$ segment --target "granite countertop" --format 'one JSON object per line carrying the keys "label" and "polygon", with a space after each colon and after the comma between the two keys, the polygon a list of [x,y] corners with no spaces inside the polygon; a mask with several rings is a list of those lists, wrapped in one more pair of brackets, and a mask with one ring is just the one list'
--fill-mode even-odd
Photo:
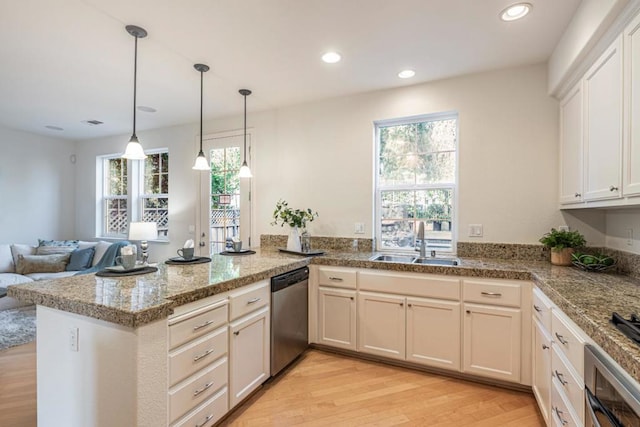
{"label": "granite countertop", "polygon": [[160,263],[155,273],[119,278],[97,277],[93,274],[49,281],[41,281],[9,287],[8,294],[20,300],[87,316],[130,327],[135,327],[169,316],[175,307],[253,283],[310,264],[363,268],[371,268],[395,271],[519,280],[531,280],[563,311],[634,378],[640,382],[640,348],[609,323],[613,310],[627,318],[632,312],[640,312],[640,281],[624,276],[602,273],[585,272],[572,267],[556,267],[547,262],[527,262],[519,260],[460,258],[461,264],[455,267],[376,262],[368,261],[375,254],[371,252],[328,252],[322,256],[308,258],[282,253],[272,249],[256,249],[257,254],[241,256],[212,256],[212,263],[191,265],[167,265]]}

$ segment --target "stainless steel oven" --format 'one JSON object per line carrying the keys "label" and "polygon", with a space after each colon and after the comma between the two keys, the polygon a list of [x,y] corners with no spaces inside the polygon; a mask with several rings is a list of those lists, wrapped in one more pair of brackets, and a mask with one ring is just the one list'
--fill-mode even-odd
{"label": "stainless steel oven", "polygon": [[640,427],[640,385],[623,370],[605,353],[597,347],[586,345],[585,350],[584,374],[585,380],[585,390],[586,426],[601,427],[617,426],[632,427]]}

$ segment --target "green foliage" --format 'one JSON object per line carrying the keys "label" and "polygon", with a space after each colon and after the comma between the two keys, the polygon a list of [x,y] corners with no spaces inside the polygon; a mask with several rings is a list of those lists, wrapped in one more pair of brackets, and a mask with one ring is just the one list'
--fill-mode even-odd
{"label": "green foliage", "polygon": [[610,266],[615,264],[615,259],[608,256],[600,253],[594,254],[588,254],[577,252],[572,255],[572,260],[581,263],[585,265],[597,265]]}
{"label": "green foliage", "polygon": [[545,246],[550,248],[555,251],[560,251],[565,248],[577,248],[585,245],[586,241],[583,235],[577,230],[572,231],[558,230],[552,228],[550,232],[546,233],[539,241]]}
{"label": "green foliage", "polygon": [[302,210],[289,208],[287,201],[279,200],[273,213],[274,220],[270,225],[279,225],[284,226],[285,224],[294,227],[305,228],[307,221],[311,222],[318,216],[318,212],[314,212],[310,209]]}

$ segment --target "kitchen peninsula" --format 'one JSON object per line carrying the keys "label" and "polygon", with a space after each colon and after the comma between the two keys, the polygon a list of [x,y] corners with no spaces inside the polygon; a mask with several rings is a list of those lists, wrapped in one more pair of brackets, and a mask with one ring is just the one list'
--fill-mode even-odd
{"label": "kitchen peninsula", "polygon": [[[627,313],[640,303],[640,288],[635,280],[622,276],[586,273],[573,268],[555,267],[545,262],[524,263],[513,261],[462,258],[460,266],[450,267],[373,262],[371,252],[329,253],[323,257],[307,258],[288,256],[272,250],[259,250],[256,255],[237,257],[214,256],[211,263],[188,266],[159,265],[159,272],[116,279],[90,275],[13,287],[10,293],[19,300],[38,304],[38,409],[39,425],[137,425],[141,426],[180,425],[185,415],[173,422],[167,402],[167,391],[170,387],[168,353],[172,352],[170,341],[171,318],[185,316],[188,311],[200,312],[206,306],[227,309],[229,293],[257,289],[254,285],[275,275],[310,264],[314,265],[430,274],[434,275],[531,281],[542,291],[636,380],[640,380],[640,350],[607,322],[611,310]],[[77,332],[77,351],[71,350],[70,329]]]}

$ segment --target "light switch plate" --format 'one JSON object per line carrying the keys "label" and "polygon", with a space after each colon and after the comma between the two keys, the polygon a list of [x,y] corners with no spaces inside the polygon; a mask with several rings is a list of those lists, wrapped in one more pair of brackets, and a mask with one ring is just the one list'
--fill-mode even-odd
{"label": "light switch plate", "polygon": [[356,222],[358,223],[355,223],[355,234],[364,234],[365,232],[365,224],[360,222]]}
{"label": "light switch plate", "polygon": [[469,229],[468,236],[471,237],[482,237],[483,235],[483,225],[481,224],[469,224]]}

